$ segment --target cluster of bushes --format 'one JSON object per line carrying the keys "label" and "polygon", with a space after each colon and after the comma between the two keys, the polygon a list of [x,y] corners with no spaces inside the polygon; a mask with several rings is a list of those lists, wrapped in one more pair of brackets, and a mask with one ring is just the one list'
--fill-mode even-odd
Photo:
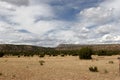
{"label": "cluster of bushes", "polygon": [[31,57],[35,55],[38,55],[40,57],[44,57],[45,55],[52,56],[58,56],[59,55],[63,57],[68,55],[71,56],[79,56],[80,59],[91,59],[91,55],[95,55],[93,54],[100,56],[109,56],[117,54],[119,54],[119,51],[112,51],[102,50],[94,51],[89,47],[84,47],[79,50],[57,50],[54,48],[45,48],[37,49],[35,48],[34,50],[30,50],[16,51],[17,50],[11,51],[7,51],[3,50],[5,51],[0,51],[0,57],[3,57],[5,55],[16,56],[20,57],[21,56],[26,56],[24,57],[29,56],[27,57],[31,56]]}
{"label": "cluster of bushes", "polygon": [[98,72],[98,68],[95,66],[91,66],[90,68],[89,66],[89,70],[92,72]]}
{"label": "cluster of bushes", "polygon": [[2,52],[0,52],[0,57],[3,57],[4,55],[4,53]]}
{"label": "cluster of bushes", "polygon": [[39,62],[41,66],[44,65],[45,61],[41,60]]}
{"label": "cluster of bushes", "polygon": [[0,71],[0,76],[2,76],[2,73]]}
{"label": "cluster of bushes", "polygon": [[97,52],[96,50],[96,55],[101,56],[110,56],[119,54],[119,51],[114,51],[102,50],[98,50]]}
{"label": "cluster of bushes", "polygon": [[74,56],[78,56],[78,54],[79,50],[56,50],[53,48],[46,48],[46,49],[31,51],[24,51],[26,50],[22,51],[0,51],[0,57],[3,57],[5,55],[12,56],[16,56],[21,57],[19,56],[31,57],[35,55],[38,55],[40,57],[44,57],[45,55],[52,56],[59,56],[57,55],[65,56],[70,55]]}
{"label": "cluster of bushes", "polygon": [[81,59],[92,59],[91,55],[94,53],[92,49],[87,47],[83,48],[80,50],[79,57]]}
{"label": "cluster of bushes", "polygon": [[112,61],[107,62],[110,64],[111,64],[115,63]]}

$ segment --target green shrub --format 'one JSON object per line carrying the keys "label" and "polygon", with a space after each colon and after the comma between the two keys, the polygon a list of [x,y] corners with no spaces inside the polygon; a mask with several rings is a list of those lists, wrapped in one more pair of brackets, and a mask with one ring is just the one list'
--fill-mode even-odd
{"label": "green shrub", "polygon": [[46,62],[42,60],[41,60],[39,62],[41,66]]}
{"label": "green shrub", "polygon": [[110,64],[111,64],[115,63],[112,61],[107,62]]}
{"label": "green shrub", "polygon": [[93,50],[91,48],[85,47],[80,49],[79,58],[82,59],[92,59],[91,55],[93,54]]}
{"label": "green shrub", "polygon": [[61,57],[64,57],[66,55],[62,54],[61,53]]}
{"label": "green shrub", "polygon": [[98,68],[95,66],[91,66],[90,68],[89,66],[89,70],[92,72],[98,72]]}
{"label": "green shrub", "polygon": [[3,57],[4,55],[4,53],[2,52],[0,52],[0,57]]}
{"label": "green shrub", "polygon": [[12,76],[13,78],[17,76],[15,75],[14,73]]}
{"label": "green shrub", "polygon": [[78,56],[78,54],[77,53],[73,53],[72,56]]}
{"label": "green shrub", "polygon": [[108,73],[108,69],[107,71],[105,68],[104,73]]}
{"label": "green shrub", "polygon": [[29,66],[26,66],[26,68],[29,68]]}
{"label": "green shrub", "polygon": [[1,76],[4,74],[0,73],[0,77]]}
{"label": "green shrub", "polygon": [[57,54],[54,54],[52,55],[53,57],[58,56]]}
{"label": "green shrub", "polygon": [[38,56],[41,57],[45,57],[45,55],[46,54],[42,53]]}
{"label": "green shrub", "polygon": [[8,60],[5,60],[6,63]]}
{"label": "green shrub", "polygon": [[18,58],[20,58],[20,55],[18,55]]}
{"label": "green shrub", "polygon": [[116,54],[116,52],[104,50],[99,50],[98,52],[97,50],[97,55],[100,56],[111,56],[115,54]]}

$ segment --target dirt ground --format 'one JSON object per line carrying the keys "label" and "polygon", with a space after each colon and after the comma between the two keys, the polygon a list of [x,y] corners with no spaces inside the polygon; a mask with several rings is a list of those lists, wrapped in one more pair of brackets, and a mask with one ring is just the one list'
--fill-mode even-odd
{"label": "dirt ground", "polygon": [[[48,57],[40,58],[36,56],[34,57],[23,57],[17,58],[19,57],[14,57],[0,58],[0,80],[120,80],[119,69],[119,62],[117,58],[119,56],[103,57],[93,56],[94,58],[94,60],[81,60],[77,57],[70,56],[60,57],[61,56],[53,57]],[[97,66],[99,72],[90,72],[89,69],[90,66]],[[42,60],[46,62],[41,66],[39,62]],[[113,63],[109,63],[109,61],[113,61]]]}

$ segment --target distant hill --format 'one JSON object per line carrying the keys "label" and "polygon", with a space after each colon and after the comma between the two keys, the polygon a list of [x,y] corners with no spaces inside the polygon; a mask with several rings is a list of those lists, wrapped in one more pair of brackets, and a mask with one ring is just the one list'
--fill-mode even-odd
{"label": "distant hill", "polygon": [[116,51],[120,51],[120,44],[93,44],[87,45],[73,44],[61,44],[57,46],[56,49],[59,50],[77,50],[82,48],[83,47],[89,47],[93,49],[95,51],[99,50],[103,50]]}
{"label": "distant hill", "polygon": [[19,45],[5,44],[0,44],[0,52],[33,52],[37,50],[41,50],[46,49],[44,47],[40,47],[28,45]]}
{"label": "distant hill", "polygon": [[95,54],[101,55],[101,51],[100,50],[104,51],[102,53],[102,54],[104,53],[105,55],[120,54],[120,44],[96,44],[88,45],[72,44],[61,44],[54,48],[44,47],[37,46],[27,45],[20,45],[4,44],[0,44],[0,57],[4,56],[2,55],[6,55],[21,56],[31,56],[35,55],[42,56],[42,57],[46,55],[52,56],[63,55],[63,54],[66,55],[70,55],[75,56],[79,54],[79,50],[84,47],[88,47],[92,48],[93,51],[95,51]]}
{"label": "distant hill", "polygon": [[5,44],[0,44],[0,52],[2,52],[6,54],[15,55],[24,54],[22,55],[26,54],[29,55],[29,54],[33,55],[34,54],[38,55],[39,54],[44,54],[42,53],[50,55],[48,54],[60,54],[62,49],[62,51],[65,50],[63,51],[67,50],[65,51],[71,50],[76,51],[74,50],[79,50],[83,47],[89,47],[93,49],[95,51],[103,50],[112,51],[118,51],[116,52],[120,51],[120,44],[96,44],[92,45],[94,44],[90,45],[86,45],[74,44],[61,44],[54,48],[42,47],[38,46],[26,45],[19,45]]}

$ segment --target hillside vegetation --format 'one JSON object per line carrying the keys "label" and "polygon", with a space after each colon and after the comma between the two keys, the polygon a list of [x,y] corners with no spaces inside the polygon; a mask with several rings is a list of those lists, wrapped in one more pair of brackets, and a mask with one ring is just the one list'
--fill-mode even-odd
{"label": "hillside vegetation", "polygon": [[73,44],[61,44],[57,46],[56,49],[59,50],[77,50],[82,48],[83,47],[89,47],[93,49],[95,51],[102,50],[115,51],[120,51],[120,44],[95,44],[87,45]]}
{"label": "hillside vegetation", "polygon": [[91,49],[92,49],[93,53],[92,55],[100,55],[98,56],[105,55],[112,55],[119,54],[120,52],[120,44],[110,44],[106,45],[108,44],[103,45],[105,44],[97,45],[83,45],[67,44],[62,44],[54,48],[44,47],[35,46],[27,45],[18,45],[4,44],[0,44],[0,57],[4,56],[4,55],[21,56],[32,56],[37,55],[41,57],[44,57],[45,55],[54,56],[61,55],[62,57],[67,55],[78,56],[81,52],[80,50],[83,48],[87,47]]}

